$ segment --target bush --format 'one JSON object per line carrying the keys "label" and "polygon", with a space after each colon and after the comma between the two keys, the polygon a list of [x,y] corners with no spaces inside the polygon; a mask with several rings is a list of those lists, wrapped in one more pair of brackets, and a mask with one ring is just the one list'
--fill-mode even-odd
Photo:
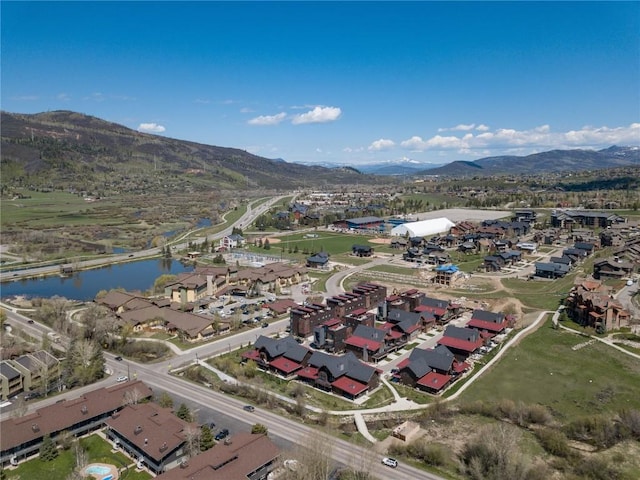
{"label": "bush", "polygon": [[621,478],[621,474],[615,467],[611,466],[605,458],[595,457],[588,457],[577,463],[573,472],[581,479],[590,480],[615,480]]}
{"label": "bush", "polygon": [[591,416],[578,419],[566,425],[565,430],[567,437],[577,440],[589,443],[599,448],[608,448],[625,439],[627,433],[626,429],[620,424],[615,423],[612,419],[604,416]]}
{"label": "bush", "polygon": [[568,443],[568,440],[562,432],[551,428],[544,428],[536,431],[535,434],[544,450],[553,455],[565,458],[569,457],[572,452]]}

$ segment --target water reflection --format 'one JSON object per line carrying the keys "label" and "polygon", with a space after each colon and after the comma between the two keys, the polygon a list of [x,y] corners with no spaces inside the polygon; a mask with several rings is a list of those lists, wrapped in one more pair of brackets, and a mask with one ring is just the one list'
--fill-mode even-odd
{"label": "water reflection", "polygon": [[99,291],[117,288],[123,288],[128,291],[139,291],[144,292],[152,288],[155,280],[163,274],[176,274],[193,271],[193,265],[184,265],[177,260],[162,258],[164,259],[154,259],[110,265],[103,268],[77,272],[70,277],[53,276],[44,278],[32,279],[26,279],[0,284],[0,296],[5,297],[17,295],[24,295],[30,297],[47,297],[58,296],[85,301],[92,300]]}

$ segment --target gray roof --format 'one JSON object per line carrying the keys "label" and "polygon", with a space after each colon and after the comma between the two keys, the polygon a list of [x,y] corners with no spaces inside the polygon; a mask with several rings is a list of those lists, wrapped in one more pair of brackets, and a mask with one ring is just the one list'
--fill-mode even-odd
{"label": "gray roof", "polygon": [[356,224],[364,224],[380,222],[384,223],[384,220],[382,218],[373,216],[367,216],[365,217],[346,219],[346,222]]}
{"label": "gray roof", "polygon": [[386,330],[378,329],[361,324],[356,327],[353,333],[353,336],[364,338],[378,342],[383,342],[386,335]]}
{"label": "gray roof", "polygon": [[425,297],[421,298],[420,304],[423,305],[427,306],[447,309],[449,306],[449,301],[437,299],[429,297]]}
{"label": "gray roof", "polygon": [[411,320],[414,324],[420,321],[420,314],[415,312],[411,312],[399,309],[392,308],[394,309],[389,309],[387,316],[387,320],[394,323],[400,323],[407,320]]}
{"label": "gray roof", "polygon": [[479,309],[473,311],[471,318],[486,321],[488,321],[499,324],[503,322],[504,318],[504,314],[500,313],[496,313]]}
{"label": "gray roof", "polygon": [[31,372],[38,372],[43,366],[39,361],[30,355],[23,355],[14,360]]}
{"label": "gray roof", "polygon": [[3,361],[4,362],[0,362],[0,374],[9,380],[12,380],[16,378],[21,376],[20,372],[13,367],[7,362]]}
{"label": "gray roof", "polygon": [[297,343],[295,339],[291,336],[275,339],[261,335],[254,344],[255,349],[259,349],[263,348],[268,352],[269,357],[274,358],[279,356],[283,356],[291,360],[299,362],[303,360],[305,356],[309,351],[308,349]]}
{"label": "gray roof", "polygon": [[480,335],[478,330],[467,328],[461,327],[457,327],[453,325],[448,325],[444,333],[444,337],[450,337],[466,341],[476,342]]}
{"label": "gray roof", "polygon": [[435,369],[448,372],[451,368],[455,357],[446,346],[440,345],[433,349],[423,349],[417,348],[413,349],[409,357],[409,361],[407,368],[418,378],[420,378],[428,373],[433,369]]}
{"label": "gray roof", "polygon": [[351,352],[347,352],[346,354],[339,356],[330,355],[323,352],[315,351],[308,360],[308,364],[317,368],[327,368],[333,378],[338,378],[344,375],[361,382],[368,383],[376,371],[376,369],[362,362]]}

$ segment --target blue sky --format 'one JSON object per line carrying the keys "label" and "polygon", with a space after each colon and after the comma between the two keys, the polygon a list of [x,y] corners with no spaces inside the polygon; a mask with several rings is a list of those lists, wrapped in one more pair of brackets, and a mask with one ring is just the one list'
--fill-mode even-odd
{"label": "blue sky", "polygon": [[521,155],[557,148],[594,148],[640,144],[640,2],[539,2],[406,2],[192,2],[1,2],[1,109],[12,112],[31,113],[61,109],[82,112],[150,133],[215,145],[240,148],[262,156],[290,161],[347,165],[402,160],[436,164],[503,154]]}

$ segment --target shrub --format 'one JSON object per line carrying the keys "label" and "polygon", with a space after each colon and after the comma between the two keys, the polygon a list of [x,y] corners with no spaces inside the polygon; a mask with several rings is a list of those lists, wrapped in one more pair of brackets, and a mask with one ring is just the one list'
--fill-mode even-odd
{"label": "shrub", "polygon": [[588,457],[577,463],[575,467],[574,472],[579,478],[587,480],[615,480],[621,477],[620,472],[615,467],[611,466],[605,458],[597,457]]}
{"label": "shrub", "polygon": [[565,458],[571,455],[571,450],[566,437],[562,432],[555,429],[548,428],[544,428],[536,431],[535,433],[540,443],[544,450],[553,455]]}
{"label": "shrub", "polygon": [[621,424],[617,424],[610,418],[602,416],[591,416],[578,419],[566,425],[565,430],[567,437],[589,443],[599,448],[609,448],[625,438],[626,430]]}

